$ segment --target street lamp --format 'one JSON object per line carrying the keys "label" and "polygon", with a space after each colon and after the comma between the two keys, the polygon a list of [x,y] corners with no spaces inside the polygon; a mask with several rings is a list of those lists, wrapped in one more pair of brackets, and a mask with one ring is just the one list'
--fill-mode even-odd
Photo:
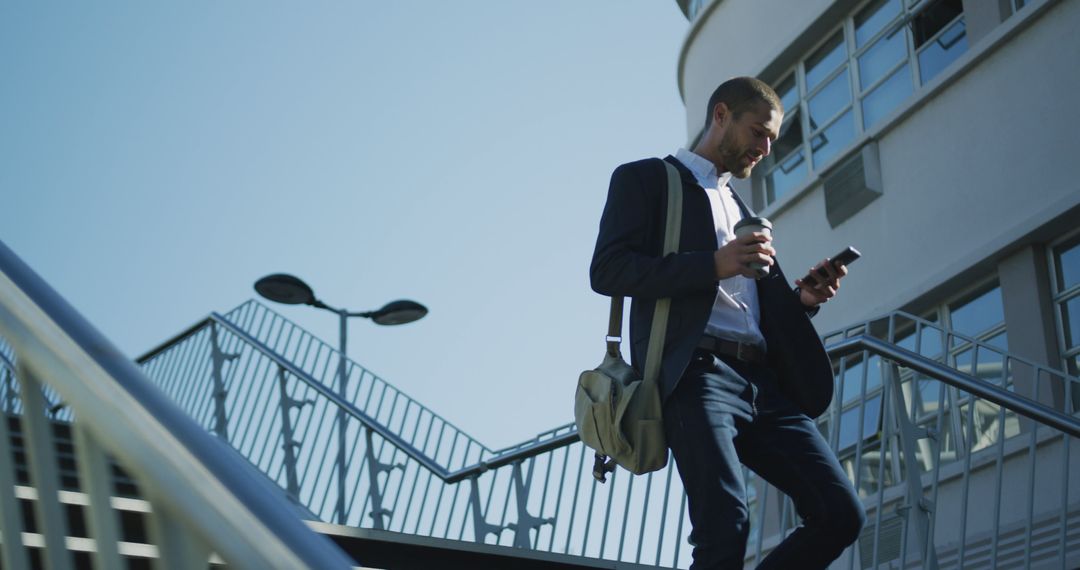
{"label": "street lamp", "polygon": [[297,277],[286,274],[272,274],[258,280],[254,286],[257,292],[266,299],[285,304],[305,304],[335,312],[344,318],[353,317],[369,318],[379,325],[393,325],[406,324],[418,320],[427,314],[427,309],[419,303],[409,300],[399,300],[388,303],[378,310],[361,312],[352,312],[342,309],[334,309],[316,298],[311,287]]}
{"label": "street lamp", "polygon": [[[352,317],[367,318],[380,325],[397,325],[411,323],[425,316],[429,310],[421,304],[410,300],[397,300],[386,304],[378,310],[357,312],[331,307],[316,298],[312,288],[299,278],[288,274],[272,274],[255,281],[254,288],[263,297],[269,300],[285,304],[305,304],[336,313],[339,317],[339,345],[338,392],[342,399],[346,398],[347,381],[346,364],[347,318]],[[345,524],[345,439],[347,423],[344,410],[339,410],[338,415],[339,434],[338,469],[338,519],[340,524]]]}

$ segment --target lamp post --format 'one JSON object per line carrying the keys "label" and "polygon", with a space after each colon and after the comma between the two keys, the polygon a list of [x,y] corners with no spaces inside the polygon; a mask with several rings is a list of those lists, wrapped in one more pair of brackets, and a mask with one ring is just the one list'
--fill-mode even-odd
{"label": "lamp post", "polygon": [[[413,322],[425,316],[429,310],[421,304],[410,300],[399,300],[388,303],[378,310],[357,312],[331,307],[316,298],[312,288],[299,278],[286,274],[272,274],[259,279],[254,285],[255,290],[263,297],[269,300],[285,304],[304,304],[336,313],[339,317],[339,338],[338,393],[345,400],[348,379],[346,368],[347,320],[351,317],[367,318],[380,325],[398,325]],[[345,439],[347,428],[346,417],[343,410],[338,410],[339,446],[337,459],[338,469],[338,492],[337,511],[339,524],[345,524],[345,462],[346,452]]]}

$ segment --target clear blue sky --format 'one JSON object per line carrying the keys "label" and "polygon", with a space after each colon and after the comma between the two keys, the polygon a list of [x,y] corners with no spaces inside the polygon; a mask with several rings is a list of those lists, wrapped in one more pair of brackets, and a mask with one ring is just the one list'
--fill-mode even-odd
{"label": "clear blue sky", "polygon": [[[328,304],[366,311],[396,298],[414,298],[430,307],[430,316],[412,325],[384,328],[359,320],[350,324],[349,355],[488,445],[501,448],[571,420],[575,376],[601,360],[608,301],[589,290],[587,268],[610,173],[620,162],[669,153],[686,141],[685,119],[675,80],[678,50],[689,26],[673,0],[344,2],[263,2],[224,0],[165,3],[135,1],[2,3],[0,15],[0,238],[132,358],[214,311],[224,312],[255,295],[251,283],[267,273],[288,272],[303,277]],[[334,345],[337,341],[336,316],[309,307],[273,307]]]}

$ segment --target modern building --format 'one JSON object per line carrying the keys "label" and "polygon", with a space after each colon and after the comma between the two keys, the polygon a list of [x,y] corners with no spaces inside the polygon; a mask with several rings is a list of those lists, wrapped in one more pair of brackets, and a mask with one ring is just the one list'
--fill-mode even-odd
{"label": "modern building", "polygon": [[[1080,0],[679,0],[691,24],[678,61],[678,81],[687,109],[688,147],[701,135],[709,93],[728,76],[755,75],[775,86],[788,112],[770,158],[737,190],[774,224],[780,258],[791,273],[853,244],[862,252],[841,292],[815,319],[836,369],[836,398],[818,423],[863,499],[869,520],[857,542],[833,565],[833,569],[906,568],[1080,568],[1080,185],[1068,172],[1080,116],[1070,94],[1080,91]],[[256,300],[206,317],[131,363],[8,248],[0,242],[0,513],[0,563],[4,568],[143,567],[332,568],[608,568],[686,567],[691,563],[686,498],[673,466],[638,477],[616,469],[602,484],[594,476],[594,458],[568,422],[504,449],[491,449],[388,382]],[[755,566],[800,520],[792,502],[748,472],[751,539],[745,566]]]}
{"label": "modern building", "polygon": [[[1067,166],[1079,140],[1080,112],[1072,96],[1080,87],[1080,2],[1046,0],[678,0],[690,24],[678,61],[678,86],[686,107],[688,146],[701,137],[709,94],[726,77],[753,75],[773,85],[787,109],[781,131],[769,157],[736,190],[773,224],[779,257],[787,268],[806,268],[852,244],[863,253],[837,297],[814,320],[820,332],[829,331],[900,309],[1001,351],[995,358],[976,358],[975,375],[1059,410],[1075,413],[1080,396],[1070,382],[1035,380],[1018,370],[1002,370],[1002,353],[1075,375],[1080,374],[1080,183]],[[1076,541],[1077,480],[1063,496],[1061,484],[1030,512],[998,505],[999,521],[975,520],[980,504],[992,507],[1000,500],[993,489],[969,489],[941,480],[936,502],[934,542],[941,565],[967,543],[967,555],[1023,525],[1039,527],[1039,509],[1068,504],[1068,561],[1050,567],[1080,566],[1080,545]],[[881,382],[875,390],[846,389],[832,414],[821,418],[823,431],[834,437],[846,466],[852,469],[858,449],[881,435]],[[962,461],[964,441],[963,398],[947,391],[942,401],[941,462]],[[930,426],[937,409],[938,385],[912,388],[904,376],[904,391],[917,428]],[[972,372],[973,343],[935,336],[932,343],[941,361]],[[994,436],[991,408],[982,436],[1009,439],[1026,432],[1029,425],[1005,413],[1002,433]],[[1039,488],[1056,467],[1050,459],[1018,483]],[[831,430],[828,422],[865,408],[862,434],[854,421]],[[775,543],[778,524],[766,521],[765,544]],[[1001,549],[987,567],[1007,567]],[[1038,558],[1043,550],[1032,544],[1016,546]],[[873,515],[867,531],[878,530]],[[863,467],[876,460],[864,454]],[[956,530],[966,522],[965,539]],[[880,552],[876,564],[888,568]],[[1048,530],[1065,521],[1046,522]]]}

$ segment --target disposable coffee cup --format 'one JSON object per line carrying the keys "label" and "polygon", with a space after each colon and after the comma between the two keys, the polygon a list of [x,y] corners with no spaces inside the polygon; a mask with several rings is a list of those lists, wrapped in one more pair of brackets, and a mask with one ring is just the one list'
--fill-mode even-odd
{"label": "disposable coffee cup", "polygon": [[[741,220],[735,225],[734,230],[736,237],[739,238],[757,232],[772,236],[772,224],[768,219],[761,217],[748,217]],[[759,279],[769,275],[769,265],[760,263],[749,263],[750,268],[754,270]]]}

